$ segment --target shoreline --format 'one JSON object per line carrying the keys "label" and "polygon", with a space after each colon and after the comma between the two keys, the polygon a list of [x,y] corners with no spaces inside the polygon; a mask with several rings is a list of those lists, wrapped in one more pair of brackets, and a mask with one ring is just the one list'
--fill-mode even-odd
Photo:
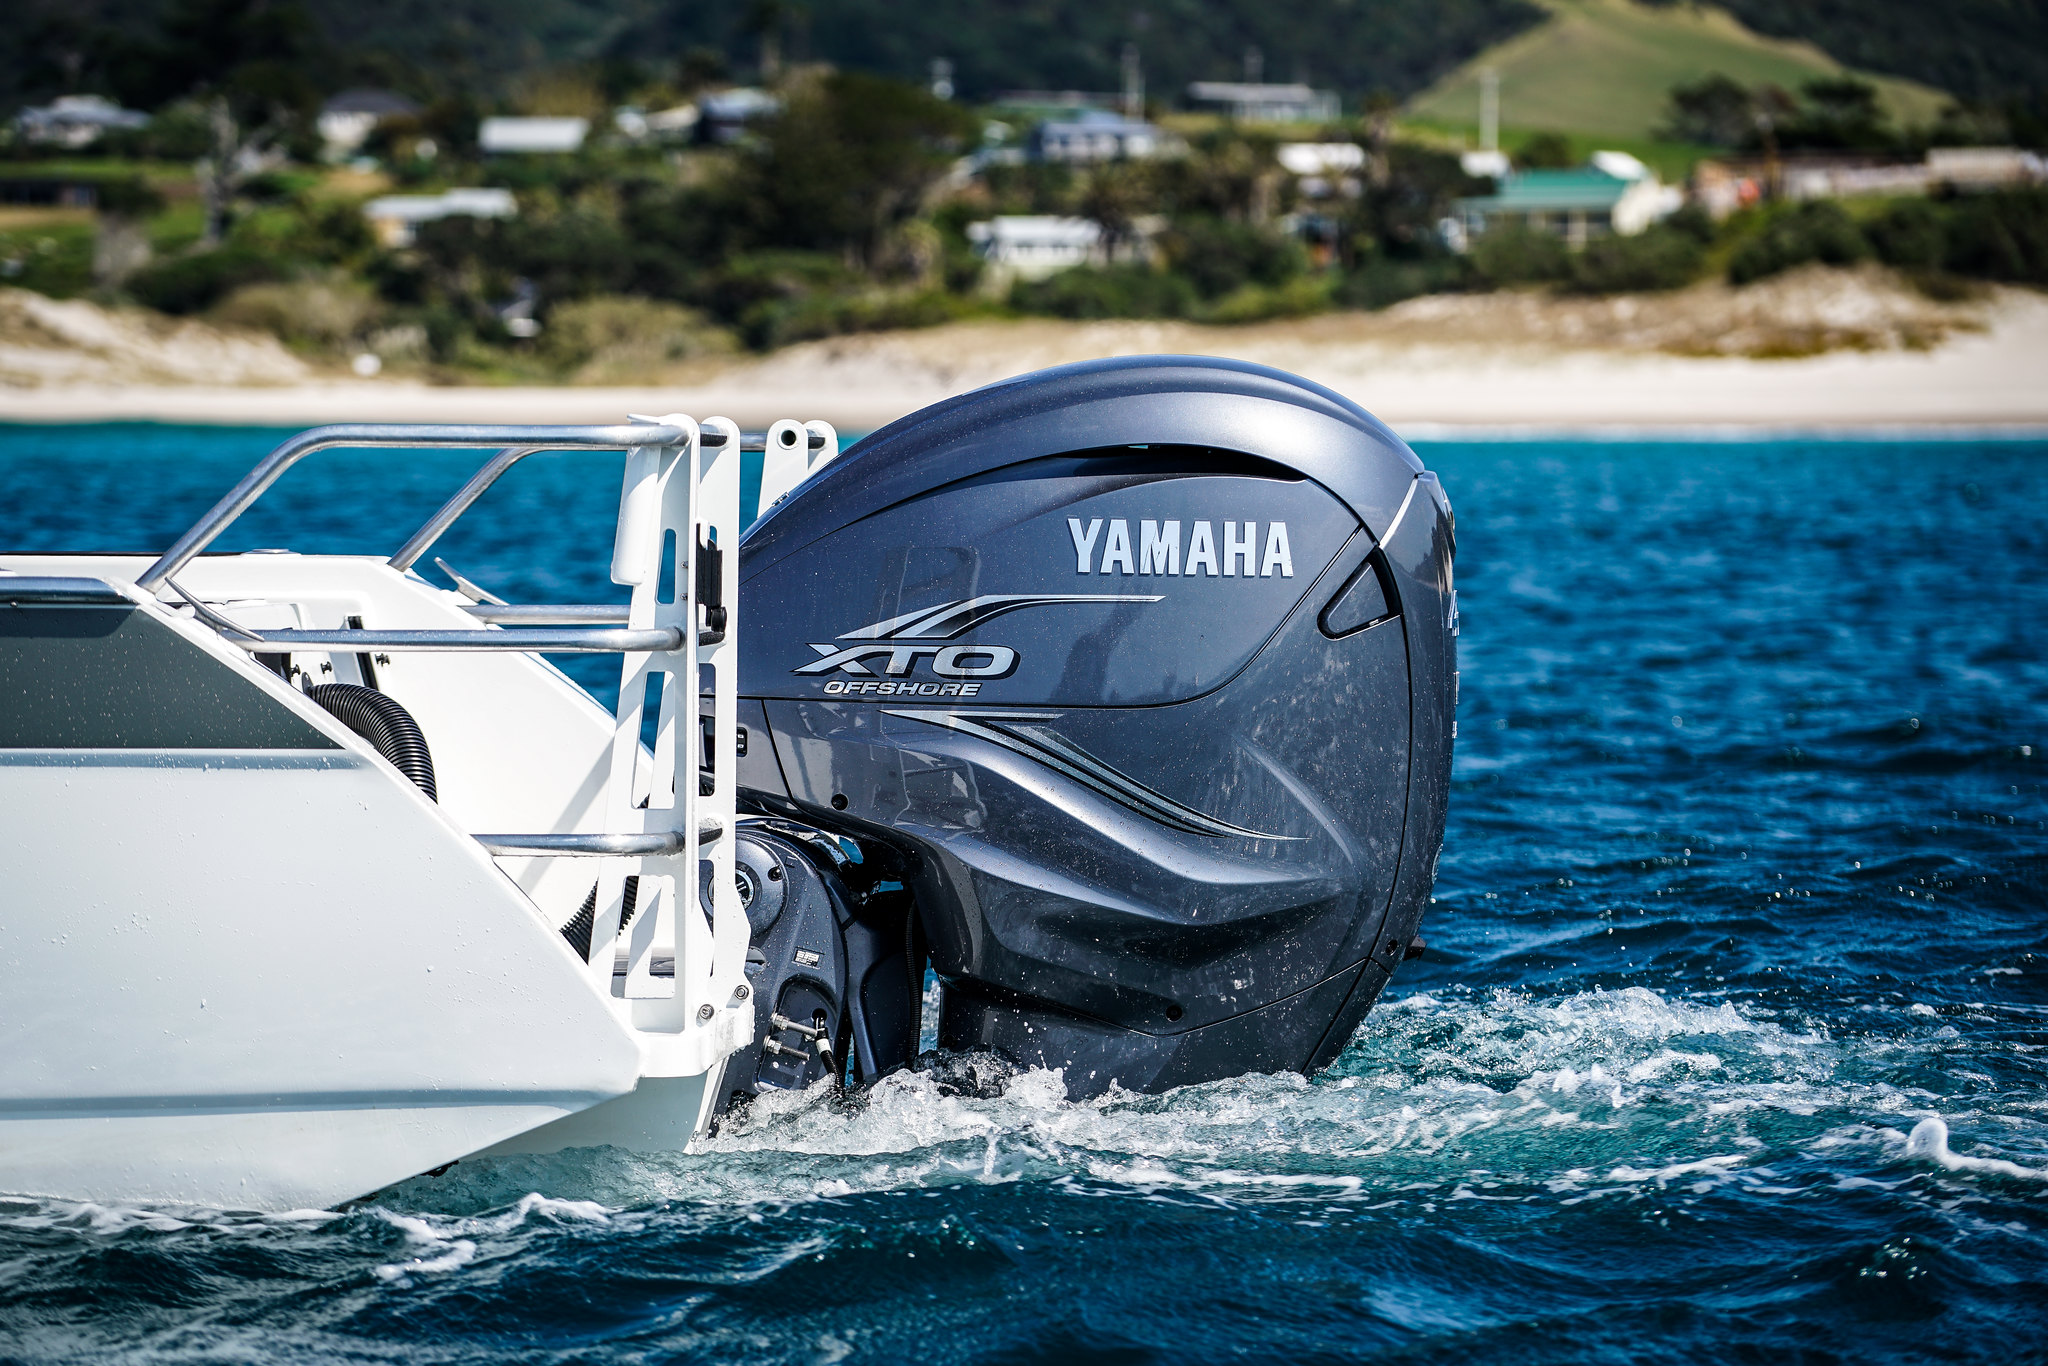
{"label": "shoreline", "polygon": [[[0,424],[77,424],[124,421],[292,427],[339,421],[620,422],[630,413],[724,415],[754,429],[780,417],[823,418],[850,433],[872,430],[939,400],[1037,369],[1098,357],[1168,353],[1229,356],[1299,374],[1349,397],[1397,430],[1427,439],[1506,432],[1679,434],[1882,431],[2028,435],[2048,428],[2048,295],[2000,289],[1974,305],[1942,312],[1867,277],[1811,274],[1786,280],[1773,295],[1704,289],[1655,301],[1548,302],[1519,295],[1430,297],[1375,314],[1332,314],[1229,328],[1170,322],[971,321],[914,331],[843,336],[795,345],[768,355],[678,366],[664,382],[620,386],[436,386],[418,381],[312,376],[271,383],[118,382],[115,376],[148,372],[124,365],[100,369],[89,381],[0,384]],[[1772,301],[1800,327],[1852,340],[1796,358],[1671,353],[1671,328],[1683,324],[1688,349],[1744,324],[1741,309]],[[1917,311],[1940,326],[1919,343],[1885,342],[1909,334],[1885,321]]]}

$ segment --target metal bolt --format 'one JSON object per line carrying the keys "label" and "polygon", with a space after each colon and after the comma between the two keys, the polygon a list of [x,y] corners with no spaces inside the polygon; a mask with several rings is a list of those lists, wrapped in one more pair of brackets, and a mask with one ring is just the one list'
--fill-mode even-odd
{"label": "metal bolt", "polygon": [[707,1003],[699,1007],[697,1014],[698,1022],[709,1022],[715,1014],[714,1007]]}
{"label": "metal bolt", "polygon": [[749,986],[745,984],[741,984],[735,988],[733,995],[734,1001],[744,1001],[749,999],[751,993]]}

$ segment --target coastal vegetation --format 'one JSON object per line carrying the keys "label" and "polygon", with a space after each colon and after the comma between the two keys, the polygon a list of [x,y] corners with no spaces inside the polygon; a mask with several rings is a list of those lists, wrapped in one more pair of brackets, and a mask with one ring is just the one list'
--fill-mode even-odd
{"label": "coastal vegetation", "polygon": [[[1231,324],[1385,306],[1423,294],[1521,289],[1584,297],[1671,290],[1716,277],[1740,285],[1808,264],[1890,266],[1933,297],[1959,297],[1986,280],[2048,288],[2048,191],[2029,187],[1804,201],[1768,194],[1719,219],[1690,206],[1635,234],[1576,241],[1510,224],[1463,242],[1446,227],[1494,182],[1467,173],[1447,110],[1476,107],[1475,72],[1490,62],[1513,98],[1502,141],[1517,168],[1575,167],[1601,147],[1631,151],[1675,181],[1700,159],[1852,153],[1899,162],[1946,143],[2048,144],[2011,62],[1976,81],[1966,101],[1901,78],[1859,76],[1814,46],[1758,37],[1721,11],[1620,0],[1475,0],[1433,8],[1382,0],[1315,19],[1243,5],[1161,7],[1131,38],[1156,93],[1128,92],[1177,144],[1176,155],[1068,163],[1023,156],[1034,117],[995,97],[1007,83],[1112,85],[1131,72],[1059,55],[1117,53],[1116,16],[1075,8],[1068,48],[975,7],[939,7],[893,27],[854,3],[754,7],[743,22],[724,9],[528,2],[514,14],[555,56],[459,32],[445,6],[355,10],[291,0],[138,0],[132,7],[34,5],[4,69],[15,98],[93,87],[151,114],[80,149],[16,138],[1,146],[0,284],[271,333],[309,361],[467,378],[616,380],[663,364],[832,336],[984,317],[1143,318]],[[1347,116],[1282,126],[1176,111],[1165,78],[1243,74],[1229,34],[1258,36],[1258,58],[1344,79]],[[976,226],[1007,215],[1044,215],[1094,225],[1095,259],[1053,272],[1005,270],[978,245]],[[716,136],[637,136],[612,112],[676,108],[746,80],[771,92],[758,114]],[[406,96],[347,157],[323,150],[317,113],[336,87],[374,79]],[[591,134],[573,151],[492,155],[479,144],[481,120],[500,113],[583,117]],[[382,195],[439,193],[455,186],[508,195],[506,212],[448,216],[385,232],[364,211]],[[1283,142],[1356,148],[1354,170],[1322,177],[1286,172],[1276,157]],[[944,50],[955,89],[921,81],[908,52]],[[1575,86],[1577,105],[1543,103]]]}

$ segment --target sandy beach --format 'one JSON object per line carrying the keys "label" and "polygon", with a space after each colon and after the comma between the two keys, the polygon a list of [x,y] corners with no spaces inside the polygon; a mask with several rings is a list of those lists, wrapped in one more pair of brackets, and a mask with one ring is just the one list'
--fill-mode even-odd
{"label": "sandy beach", "polygon": [[635,387],[483,387],[334,377],[262,340],[193,331],[150,337],[119,316],[65,304],[0,334],[0,422],[136,420],[290,426],[335,421],[608,422],[628,413],[724,414],[753,427],[783,416],[822,417],[849,431],[868,431],[930,402],[1037,368],[1102,356],[1177,352],[1232,356],[1300,373],[1346,394],[1403,431],[1499,428],[2048,427],[2048,296],[2001,288],[1961,303],[1937,304],[1871,275],[1816,270],[1744,292],[1710,285],[1672,295],[1570,300],[1525,294],[1431,296],[1376,313],[1347,313],[1229,328],[1166,322],[987,321],[811,342],[764,356],[688,364]]}

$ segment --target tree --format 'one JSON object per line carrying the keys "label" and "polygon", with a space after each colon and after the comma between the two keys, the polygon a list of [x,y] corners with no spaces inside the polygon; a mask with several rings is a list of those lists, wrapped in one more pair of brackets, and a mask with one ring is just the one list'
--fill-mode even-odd
{"label": "tree", "polygon": [[1740,147],[1753,135],[1758,107],[1756,95],[1740,82],[1722,73],[1711,73],[1698,81],[1673,87],[1669,93],[1667,120],[1659,135],[1672,140],[1728,148]]}
{"label": "tree", "polygon": [[1116,260],[1137,237],[1137,219],[1154,200],[1152,188],[1142,169],[1134,162],[1110,162],[1097,167],[1089,175],[1082,189],[1079,206],[1080,215],[1098,224],[1102,231],[1101,241],[1106,260]]}
{"label": "tree", "polygon": [[1555,132],[1540,132],[1530,137],[1514,154],[1514,161],[1519,167],[1551,169],[1565,168],[1577,164],[1570,142],[1564,134]]}
{"label": "tree", "polygon": [[1801,88],[1799,109],[1792,119],[1779,125],[1778,138],[1783,147],[1835,150],[1885,150],[1898,142],[1880,103],[1876,88],[1867,81],[1845,75],[1807,81]]}
{"label": "tree", "polygon": [[890,232],[920,211],[929,192],[950,169],[975,126],[969,113],[913,85],[860,73],[836,72],[802,83],[789,91],[784,111],[765,126],[760,140],[742,153],[732,211],[743,218],[758,245],[842,252],[858,267],[876,261]]}

